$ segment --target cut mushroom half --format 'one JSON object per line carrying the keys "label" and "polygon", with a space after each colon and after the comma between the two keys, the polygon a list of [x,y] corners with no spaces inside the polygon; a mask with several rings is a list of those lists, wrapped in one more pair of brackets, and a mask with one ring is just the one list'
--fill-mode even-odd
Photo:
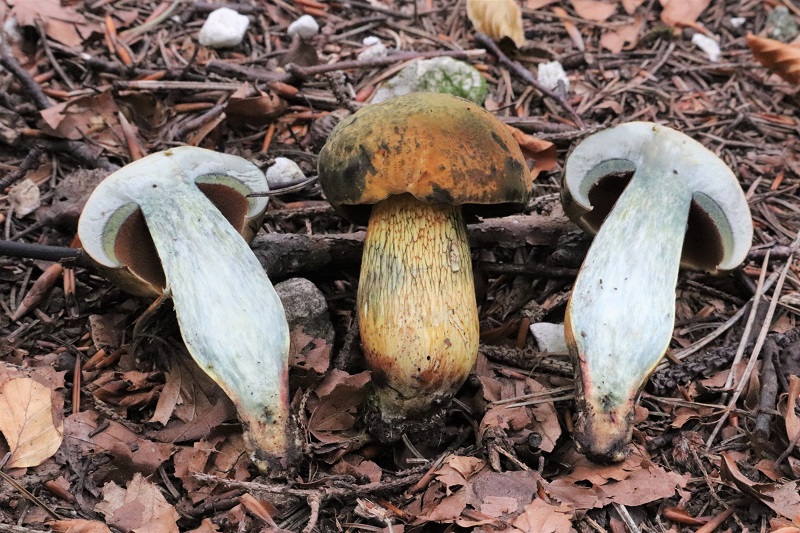
{"label": "cut mushroom half", "polygon": [[653,123],[635,122],[621,125],[589,136],[572,151],[565,164],[561,200],[569,217],[588,232],[597,233],[576,279],[565,317],[565,335],[576,367],[577,419],[574,436],[579,449],[598,462],[618,462],[626,456],[632,434],[635,398],[665,353],[672,337],[675,313],[675,289],[680,265],[710,272],[733,269],[744,260],[751,244],[753,229],[748,203],[734,174],[717,156],[683,133]]}
{"label": "cut mushroom half", "polygon": [[136,294],[171,296],[184,342],[198,365],[221,387],[236,405],[254,461],[263,470],[273,474],[286,469],[299,455],[298,438],[289,412],[288,389],[289,330],[282,305],[265,272],[245,240],[254,234],[266,209],[267,197],[249,197],[250,193],[267,191],[266,176],[253,164],[241,158],[194,147],[180,147],[151,155],[128,165],[106,178],[92,193],[79,220],[79,234],[84,250],[116,283]]}

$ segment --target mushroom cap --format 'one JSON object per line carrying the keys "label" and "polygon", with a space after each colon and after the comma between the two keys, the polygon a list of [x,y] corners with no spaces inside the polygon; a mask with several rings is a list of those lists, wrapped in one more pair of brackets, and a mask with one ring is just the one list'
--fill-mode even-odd
{"label": "mushroom cap", "polygon": [[370,205],[394,195],[409,193],[422,202],[464,205],[467,212],[480,215],[501,214],[522,210],[531,195],[532,179],[519,145],[501,122],[486,110],[467,100],[447,94],[431,93],[412,93],[363,108],[338,124],[320,153],[318,164],[320,183],[330,203],[343,215],[362,224],[369,218]]}
{"label": "mushroom cap", "polygon": [[133,294],[150,297],[159,295],[164,285],[164,277],[156,251],[138,204],[148,196],[155,194],[153,189],[166,180],[200,188],[223,215],[246,240],[251,240],[260,225],[269,197],[247,197],[252,193],[269,191],[265,174],[254,164],[242,158],[196,147],[182,146],[153,154],[131,163],[110,175],[97,186],[86,203],[78,224],[78,235],[87,254],[112,281]]}
{"label": "mushroom cap", "polygon": [[646,171],[652,174],[660,174],[660,180],[675,180],[676,186],[686,187],[691,193],[692,199],[681,261],[682,266],[702,270],[728,270],[734,268],[744,260],[752,242],[753,226],[748,204],[737,178],[725,163],[701,144],[684,134],[670,128],[649,122],[630,122],[593,134],[576,146],[567,159],[564,170],[561,196],[565,211],[572,221],[592,234],[597,232],[619,196],[636,173]]}

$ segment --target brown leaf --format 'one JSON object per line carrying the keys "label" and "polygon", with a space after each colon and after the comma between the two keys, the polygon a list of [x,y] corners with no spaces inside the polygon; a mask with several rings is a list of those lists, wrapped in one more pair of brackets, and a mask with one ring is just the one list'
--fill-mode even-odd
{"label": "brown leaf", "polygon": [[526,159],[533,159],[535,163],[531,173],[533,180],[541,171],[549,171],[555,169],[557,164],[557,153],[555,145],[551,142],[539,139],[533,135],[527,134],[516,128],[506,124],[506,127],[518,143]]}
{"label": "brown leaf", "polygon": [[123,314],[110,314],[98,315],[94,314],[89,316],[89,324],[92,338],[95,348],[112,351],[120,347],[122,343],[124,335],[124,331],[127,321],[127,315]]}
{"label": "brown leaf", "polygon": [[72,100],[57,104],[39,112],[49,128],[48,133],[61,137],[73,140],[78,140],[86,137],[97,138],[99,133],[104,134],[99,139],[112,146],[119,145],[119,139],[110,130],[119,131],[120,126],[117,117],[119,110],[110,91],[106,91],[96,95],[78,97]]}
{"label": "brown leaf", "polygon": [[317,338],[316,339],[305,333],[302,325],[298,325],[292,331],[290,337],[290,366],[310,370],[319,375],[324,374],[328,369],[330,365],[330,358],[332,346],[327,343],[325,339]]}
{"label": "brown leaf", "polygon": [[800,377],[792,375],[790,379],[789,389],[786,396],[785,424],[787,432],[787,436],[790,442],[795,442],[800,432],[800,420],[796,412],[797,400],[800,395]]}
{"label": "brown leaf", "polygon": [[[619,53],[624,49],[631,49],[635,47],[638,41],[639,34],[644,24],[644,17],[637,17],[633,23],[611,30],[605,32],[600,39],[600,45],[614,53]],[[621,114],[621,109],[616,113]]]}
{"label": "brown leaf", "polygon": [[286,102],[273,93],[255,89],[248,84],[243,84],[231,97],[226,104],[225,111],[229,123],[235,126],[244,125],[259,127],[271,123],[282,114],[286,107]]}
{"label": "brown leaf", "polygon": [[773,483],[755,483],[743,474],[736,463],[727,453],[721,453],[720,472],[722,479],[736,486],[740,491],[757,499],[785,518],[794,520],[800,516],[800,494],[797,480],[781,484]]}
{"label": "brown leaf", "polygon": [[796,84],[800,82],[800,48],[771,39],[757,36],[750,34],[747,37],[747,43],[753,53],[754,57],[761,63],[783,79],[791,83]]}
{"label": "brown leaf", "polygon": [[523,46],[525,42],[521,9],[515,0],[467,0],[467,16],[477,31],[485,34],[497,41],[506,37],[512,40],[518,48]]}
{"label": "brown leaf", "polygon": [[570,1],[578,16],[578,17],[598,22],[603,22],[616,13],[617,7],[615,3],[611,3],[594,0],[570,0]]}
{"label": "brown leaf", "polygon": [[344,442],[350,438],[345,433],[352,429],[356,420],[355,415],[357,407],[361,404],[366,392],[365,386],[369,382],[370,376],[368,372],[352,375],[339,370],[335,370],[326,377],[315,390],[319,400],[315,405],[309,405],[311,412],[308,424],[310,433],[321,442],[330,443]]}
{"label": "brown leaf", "polygon": [[109,524],[125,532],[144,533],[178,533],[178,528],[176,522],[180,516],[174,507],[168,503],[158,488],[137,472],[124,490],[113,482],[106,483],[103,488],[103,494],[104,500],[95,506],[95,511],[102,513]]}
{"label": "brown leaf", "polygon": [[659,0],[663,9],[661,13],[661,20],[669,26],[686,25],[694,24],[702,13],[710,4],[711,0]]}
{"label": "brown leaf", "polygon": [[528,533],[550,533],[573,532],[572,523],[573,512],[569,507],[562,505],[557,506],[548,504],[542,500],[537,498],[527,505],[523,513],[512,522],[513,526],[522,531]]}
{"label": "brown leaf", "polygon": [[54,424],[50,389],[29,378],[16,378],[5,382],[0,389],[0,430],[7,441],[12,454],[6,466],[13,468],[37,466],[56,452],[61,445],[63,425],[58,427]]}
{"label": "brown leaf", "polygon": [[181,366],[174,362],[172,362],[168,373],[166,382],[159,395],[155,410],[149,422],[158,422],[165,426],[168,423],[180,399],[182,377]]}
{"label": "brown leaf", "polygon": [[68,519],[64,520],[58,520],[51,523],[52,530],[58,533],[111,533],[111,530],[104,524],[98,521],[79,519]]}
{"label": "brown leaf", "polygon": [[6,0],[7,5],[12,6],[11,15],[15,16],[20,26],[35,26],[37,17],[41,19],[45,29],[45,33],[51,38],[69,47],[79,47],[90,34],[98,29],[95,24],[90,23],[86,18],[71,7],[63,6],[60,0]]}
{"label": "brown leaf", "polygon": [[171,444],[157,443],[140,437],[117,422],[103,421],[103,430],[97,431],[101,423],[98,413],[91,411],[87,411],[67,416],[64,425],[64,444],[80,457],[101,452],[110,453],[115,459],[114,470],[123,474],[130,469],[146,475],[151,475],[171,454],[174,448]]}

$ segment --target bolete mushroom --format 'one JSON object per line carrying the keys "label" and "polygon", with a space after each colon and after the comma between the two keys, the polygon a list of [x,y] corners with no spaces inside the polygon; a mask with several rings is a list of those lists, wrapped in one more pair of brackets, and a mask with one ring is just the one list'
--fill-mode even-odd
{"label": "bolete mushroom", "polygon": [[372,432],[383,441],[395,440],[405,432],[425,429],[425,424],[415,427],[413,422],[432,418],[465,381],[477,358],[479,326],[469,246],[461,206],[469,213],[509,212],[524,207],[532,191],[531,177],[518,144],[500,121],[472,102],[446,94],[414,93],[363,108],[337,125],[320,154],[318,168],[320,183],[330,203],[344,216],[362,224],[368,221],[357,299],[357,311],[362,344],[374,382]]}
{"label": "bolete mushroom", "polygon": [[675,295],[679,266],[708,271],[731,270],[743,261],[752,241],[752,222],[746,199],[734,174],[718,157],[691,138],[668,127],[646,122],[631,122],[591,135],[574,148],[565,164],[561,199],[568,216],[585,230],[596,234],[578,275],[566,312],[565,335],[576,367],[577,422],[575,426],[575,443],[589,458],[601,462],[620,461],[626,456],[632,433],[635,398],[667,350],[674,329]]}
{"label": "bolete mushroom", "polygon": [[114,281],[135,294],[172,297],[183,340],[196,363],[232,398],[245,429],[245,437],[257,466],[274,474],[287,467],[299,456],[298,437],[289,411],[288,384],[289,331],[282,304],[247,242],[257,229],[266,206],[267,197],[247,197],[250,193],[267,191],[266,176],[255,165],[241,158],[193,147],[179,147],[150,155],[126,166],[107,177],[92,193],[81,215],[78,231],[84,250]]}

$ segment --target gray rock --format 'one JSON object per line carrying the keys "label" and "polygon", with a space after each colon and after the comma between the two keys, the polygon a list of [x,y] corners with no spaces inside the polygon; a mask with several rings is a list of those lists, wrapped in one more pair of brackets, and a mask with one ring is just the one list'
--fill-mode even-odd
{"label": "gray rock", "polygon": [[294,330],[298,326],[302,326],[304,332],[312,337],[324,339],[328,344],[332,344],[334,340],[334,329],[330,317],[327,302],[322,292],[309,280],[302,278],[293,278],[275,285],[275,289],[283,304],[290,331]]}
{"label": "gray rock", "polygon": [[384,83],[376,92],[370,103],[378,103],[394,97],[415,92],[431,92],[452,94],[470,100],[479,105],[484,104],[488,91],[486,82],[478,70],[466,63],[449,57],[440,57],[426,60],[417,60],[403,69],[393,78]]}

